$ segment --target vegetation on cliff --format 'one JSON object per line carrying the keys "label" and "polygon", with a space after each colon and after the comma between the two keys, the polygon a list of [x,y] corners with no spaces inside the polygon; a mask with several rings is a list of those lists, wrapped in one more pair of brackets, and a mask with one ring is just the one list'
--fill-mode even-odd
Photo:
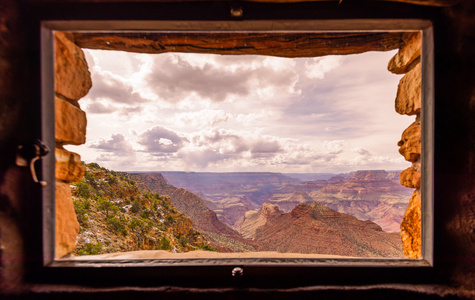
{"label": "vegetation on cliff", "polygon": [[85,164],[85,177],[80,181],[72,184],[73,201],[78,220],[80,224],[80,231],[76,244],[75,255],[85,255],[140,250],[169,250],[175,252],[185,252],[199,249],[206,250],[214,250],[209,244],[208,239],[196,228],[188,217],[176,210],[169,196],[163,196],[152,192],[140,181],[131,179],[129,174],[111,171],[101,167],[96,163]]}

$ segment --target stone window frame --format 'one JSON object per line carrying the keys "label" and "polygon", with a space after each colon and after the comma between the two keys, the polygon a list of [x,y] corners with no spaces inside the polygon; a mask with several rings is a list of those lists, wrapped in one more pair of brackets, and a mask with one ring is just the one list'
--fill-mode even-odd
{"label": "stone window frame", "polygon": [[[290,267],[370,267],[374,268],[401,267],[410,271],[415,267],[433,267],[433,181],[434,110],[433,29],[430,21],[414,19],[408,20],[387,19],[385,20],[336,20],[314,21],[246,21],[235,22],[231,21],[46,21],[41,23],[42,96],[42,139],[51,149],[55,149],[55,123],[50,121],[55,119],[54,106],[55,100],[54,75],[54,50],[53,43],[55,31],[149,31],[153,30],[206,31],[220,30],[231,31],[332,31],[336,32],[365,31],[385,32],[390,31],[420,31],[422,35],[422,81],[421,85],[422,101],[421,117],[422,149],[421,157],[422,167],[421,189],[422,193],[422,259],[369,259],[365,258],[351,259],[211,259],[108,261],[59,261],[55,259],[55,196],[56,190],[54,184],[49,184],[43,191],[43,265],[47,267],[96,267],[100,266],[115,267],[137,267],[150,266],[165,267],[176,266],[185,268],[199,266],[203,267],[216,266],[230,267],[243,265],[260,268],[269,266]],[[50,183],[55,182],[55,156],[45,157],[42,175]]]}

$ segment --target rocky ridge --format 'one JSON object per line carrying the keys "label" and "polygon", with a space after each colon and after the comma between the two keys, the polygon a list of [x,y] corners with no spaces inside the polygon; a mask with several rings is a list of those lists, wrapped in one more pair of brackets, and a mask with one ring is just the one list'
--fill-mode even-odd
{"label": "rocky ridge", "polygon": [[142,174],[138,174],[130,174],[134,178],[138,178],[148,186],[151,190],[160,194],[170,196],[173,205],[180,211],[184,213],[191,218],[196,226],[211,240],[211,244],[222,252],[231,252],[254,251],[259,250],[259,246],[253,242],[242,238],[240,234],[230,227],[219,220],[215,212],[210,209],[206,206],[201,198],[184,189],[169,185],[161,173],[146,173]]}
{"label": "rocky ridge", "polygon": [[132,180],[128,174],[111,171],[101,167],[95,163],[85,165],[85,175],[82,180],[71,185],[73,202],[80,228],[73,255],[81,255],[98,254],[142,250],[166,250],[178,253],[201,249],[212,250],[210,242],[194,225],[190,218],[178,211],[173,205],[170,197],[151,192],[146,185],[136,180]]}
{"label": "rocky ridge", "polygon": [[[400,235],[396,233],[386,233],[376,224],[370,221],[362,221],[350,215],[339,213],[316,201],[309,205],[304,203],[298,204],[290,213],[282,213],[274,206],[263,206],[263,210],[258,213],[259,227],[255,228],[253,239],[262,244],[263,250],[272,251],[298,253],[313,253],[360,257],[390,257],[399,258],[403,257]],[[248,228],[252,225],[258,223],[251,217],[243,221],[242,228]]]}

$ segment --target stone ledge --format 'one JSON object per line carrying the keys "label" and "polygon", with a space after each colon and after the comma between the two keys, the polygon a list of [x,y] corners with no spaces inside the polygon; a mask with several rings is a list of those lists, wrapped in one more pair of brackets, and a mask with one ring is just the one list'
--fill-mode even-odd
{"label": "stone ledge", "polygon": [[81,180],[84,175],[85,169],[81,162],[81,158],[79,154],[67,151],[67,150],[56,148],[55,151],[55,160],[56,158],[55,169],[56,179],[68,182],[76,182]]}
{"label": "stone ledge", "polygon": [[61,99],[55,96],[55,136],[56,142],[63,144],[68,144],[77,145],[84,144],[86,140],[86,128],[87,124],[86,113],[77,107],[67,101]]}

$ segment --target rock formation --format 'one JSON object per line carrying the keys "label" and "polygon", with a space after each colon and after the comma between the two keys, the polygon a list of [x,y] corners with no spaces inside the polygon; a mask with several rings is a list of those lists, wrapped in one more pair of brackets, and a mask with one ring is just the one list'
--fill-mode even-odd
{"label": "rock formation", "polygon": [[393,232],[399,232],[402,218],[410,196],[412,192],[399,183],[399,179],[394,177],[398,172],[386,172],[382,170],[366,170],[356,172],[347,178],[340,180],[332,180],[325,186],[318,190],[308,193],[314,200],[326,205],[335,210],[341,213],[347,213],[362,220],[370,220],[382,227],[384,231]]}
{"label": "rock formation", "polygon": [[204,203],[202,199],[187,190],[169,185],[160,173],[146,173],[142,174],[132,174],[131,177],[140,179],[143,182],[153,191],[162,195],[166,195],[170,196],[173,205],[181,212],[185,213],[194,223],[212,242],[213,246],[224,252],[231,251],[237,252],[246,251],[255,251],[259,248],[256,244],[242,238],[240,234],[219,220],[215,212],[209,209]]}
{"label": "rock formation", "polygon": [[[166,250],[178,253],[201,249],[212,250],[210,243],[196,227],[188,217],[176,210],[169,197],[159,195],[150,191],[145,184],[135,180],[131,180],[129,174],[115,172],[102,168],[96,163],[87,164],[84,178],[80,181],[72,184],[73,207],[67,208],[77,212],[77,219],[80,224],[79,234],[76,240],[76,235],[67,236],[62,239],[73,239],[76,245],[74,255],[84,255],[110,253],[125,251],[150,250]],[[65,184],[64,191],[71,194],[71,188]],[[68,234],[68,230],[61,229],[61,234]],[[59,223],[70,226],[72,226],[64,221]],[[65,217],[57,214],[57,219]]]}
{"label": "rock formation", "polygon": [[237,221],[234,227],[241,233],[244,238],[252,239],[255,235],[257,229],[263,226],[267,223],[270,218],[283,214],[283,212],[275,205],[264,203],[259,211],[248,211],[241,219]]}
{"label": "rock formation", "polygon": [[[265,224],[255,229],[255,234],[253,238],[261,244],[264,250],[271,251],[303,253],[328,254],[359,257],[402,257],[400,235],[396,233],[386,233],[376,224],[370,221],[362,221],[352,216],[339,213],[320,203],[315,202],[309,205],[303,203],[298,205],[289,213],[280,213],[273,207],[265,206],[261,212],[261,220],[264,220],[265,211],[272,207],[271,214],[267,213],[268,219]],[[247,225],[245,220],[243,226]]]}

